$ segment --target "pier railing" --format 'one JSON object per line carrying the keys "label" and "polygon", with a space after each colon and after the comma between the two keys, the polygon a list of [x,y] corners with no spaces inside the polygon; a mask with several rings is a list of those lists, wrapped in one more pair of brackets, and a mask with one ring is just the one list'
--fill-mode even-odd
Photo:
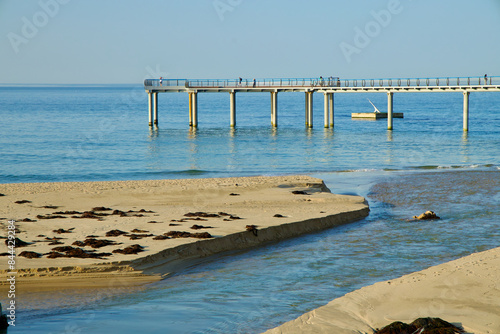
{"label": "pier railing", "polygon": [[145,87],[174,87],[197,88],[254,88],[285,87],[304,87],[347,88],[354,87],[352,88],[401,87],[463,87],[489,85],[500,85],[500,76],[478,76],[474,77],[439,77],[417,78],[389,78],[367,79],[345,79],[337,77],[301,78],[275,78],[253,79],[146,79],[144,82]]}
{"label": "pier railing", "polygon": [[438,77],[416,78],[390,78],[368,79],[340,79],[340,86],[337,82],[338,87],[415,87],[437,87],[441,86],[450,87],[462,87],[488,85],[500,85],[500,76],[495,76],[487,77],[481,76],[476,77]]}
{"label": "pier railing", "polygon": [[335,77],[336,78],[273,78],[251,79],[228,79],[224,80],[200,79],[188,80],[187,87],[235,87],[233,88],[242,87],[297,87],[332,86],[336,85],[339,78]]}
{"label": "pier railing", "polygon": [[182,86],[187,87],[186,85],[187,79],[145,79],[144,82],[145,87],[163,87],[161,86],[170,87],[175,87]]}

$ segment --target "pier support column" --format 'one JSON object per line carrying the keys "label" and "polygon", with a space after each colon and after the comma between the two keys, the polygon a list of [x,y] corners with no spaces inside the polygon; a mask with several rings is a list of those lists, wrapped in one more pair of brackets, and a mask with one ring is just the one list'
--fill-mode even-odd
{"label": "pier support column", "polygon": [[308,128],[312,128],[313,126],[313,92],[308,92],[307,105],[307,126]]}
{"label": "pier support column", "polygon": [[148,104],[149,110],[148,108],[149,114],[149,126],[153,126],[153,94],[152,92],[148,92]]}
{"label": "pier support column", "polygon": [[197,111],[198,107],[197,100],[197,92],[192,92],[194,93],[191,93],[192,106],[191,121],[191,126],[193,127],[197,127],[198,123]]}
{"label": "pier support column", "polygon": [[193,125],[193,117],[192,108],[192,94],[194,93],[189,92],[188,95],[189,95],[188,100],[189,98],[189,126],[192,127]]}
{"label": "pier support column", "polygon": [[334,95],[333,93],[329,93],[328,95],[329,99],[329,111],[330,127],[333,128],[334,126]]}
{"label": "pier support column", "polygon": [[153,97],[154,115],[154,125],[158,126],[158,93],[156,92],[154,94],[153,92]]}
{"label": "pier support column", "polygon": [[393,92],[387,92],[388,100],[387,109],[388,117],[388,130],[393,130]]}
{"label": "pier support column", "polygon": [[324,93],[324,126],[325,128],[329,128],[329,95],[328,93]]}
{"label": "pier support column", "polygon": [[309,92],[305,92],[305,126],[308,127],[309,115]]}
{"label": "pier support column", "polygon": [[230,125],[231,127],[235,127],[236,123],[236,94],[233,90],[233,92],[230,92]]}
{"label": "pier support column", "polygon": [[277,121],[278,101],[278,93],[277,91],[275,92],[271,92],[271,123],[272,127],[277,127],[278,123]]}
{"label": "pier support column", "polygon": [[470,92],[468,91],[464,91],[463,94],[463,129],[464,131],[468,131],[469,127],[469,98]]}

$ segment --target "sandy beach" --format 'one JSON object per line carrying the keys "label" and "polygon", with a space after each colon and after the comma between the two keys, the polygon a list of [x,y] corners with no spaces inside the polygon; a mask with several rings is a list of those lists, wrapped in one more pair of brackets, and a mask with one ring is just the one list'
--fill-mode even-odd
{"label": "sandy beach", "polygon": [[420,317],[437,317],[464,328],[466,333],[483,334],[500,333],[500,261],[500,247],[491,250],[471,255],[398,278],[362,288],[332,301],[326,305],[305,314],[296,319],[266,332],[270,334],[287,333],[325,333],[346,334],[373,333],[374,329],[383,327],[395,321],[409,323]]}
{"label": "sandy beach", "polygon": [[[16,264],[18,288],[24,291],[36,291],[65,288],[139,285],[161,279],[207,256],[233,250],[249,248],[355,221],[368,215],[369,209],[363,197],[336,195],[331,193],[321,180],[306,176],[285,176],[281,177],[262,177],[207,179],[135,181],[8,184],[0,184],[0,222],[3,237],[7,236],[9,221],[15,220],[16,237],[29,244],[23,247],[16,245]],[[6,276],[9,271],[7,257],[5,253],[0,264],[1,290],[7,290]],[[28,252],[37,258],[26,258],[19,255],[23,252]],[[2,242],[2,252],[7,252],[7,246]],[[67,257],[75,254],[80,257]]]}
{"label": "sandy beach", "polygon": [[[249,248],[352,222],[366,216],[370,210],[362,197],[332,194],[320,179],[303,176],[209,179],[60,183],[0,184],[0,222],[3,237],[8,235],[9,221],[15,220],[16,237],[29,244],[16,249],[17,290],[32,298],[38,298],[35,294],[53,290],[109,288],[119,289],[137,287],[162,279],[210,256],[225,252]],[[376,283],[348,294],[265,333],[369,333],[394,321],[410,322],[419,317],[438,317],[464,327],[467,333],[491,334],[500,332],[500,247],[388,281]],[[4,254],[0,263],[1,291],[7,291],[8,257]],[[65,257],[64,247],[80,248],[84,257]],[[113,251],[126,249],[139,244],[140,252],[128,254]],[[39,253],[40,257],[31,259],[19,256],[23,251]],[[7,252],[7,246],[2,242],[2,252]]]}

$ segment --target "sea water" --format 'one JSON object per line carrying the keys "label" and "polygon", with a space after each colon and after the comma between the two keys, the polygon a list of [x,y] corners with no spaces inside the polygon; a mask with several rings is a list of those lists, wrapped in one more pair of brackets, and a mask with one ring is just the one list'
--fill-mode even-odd
{"label": "sea water", "polygon": [[387,131],[386,121],[352,120],[350,112],[373,111],[368,98],[382,110],[387,101],[386,94],[335,94],[335,129],[323,129],[322,94],[315,94],[314,129],[304,129],[304,95],[300,93],[279,93],[278,130],[270,127],[270,95],[266,93],[242,93],[237,95],[237,129],[229,128],[229,94],[199,94],[199,129],[191,130],[188,125],[188,94],[159,93],[159,129],[149,130],[147,115],[147,95],[139,86],[44,86],[39,87],[0,87],[0,183],[26,182],[117,180],[261,175],[312,173],[366,169],[407,169],[433,166],[439,167],[499,165],[500,93],[472,93],[470,99],[470,132],[462,132],[462,93],[403,93],[394,95],[394,111],[405,113],[405,119],[394,119],[394,131]]}
{"label": "sea water", "polygon": [[[351,120],[349,113],[371,111],[367,97],[381,110],[386,102],[386,94],[335,94],[335,129],[322,129],[322,95],[315,94],[314,130],[304,128],[304,96],[298,93],[279,93],[279,129],[270,128],[270,96],[266,94],[238,94],[237,99],[237,129],[229,129],[228,96],[224,94],[199,94],[199,128],[191,131],[187,124],[187,96],[183,94],[160,94],[160,128],[150,130],[147,124],[146,94],[137,86],[33,86],[28,87],[0,87],[0,183],[63,181],[79,181],[274,175],[305,173],[322,178],[334,193],[365,195],[371,207],[370,217],[352,224],[251,250],[214,257],[177,275],[142,289],[116,289],[92,291],[82,294],[60,291],[36,296],[25,295],[27,302],[19,301],[18,322],[8,333],[107,333],[112,332],[175,333],[257,333],[285,322],[358,288],[382,280],[390,279],[475,252],[497,247],[500,243],[499,177],[500,173],[500,93],[472,93],[470,108],[470,132],[462,132],[462,97],[460,93],[396,94],[394,100],[395,111],[405,113],[405,119],[394,119],[394,131],[386,131],[387,122]],[[430,222],[411,222],[408,218],[429,209],[436,211],[443,219]]]}

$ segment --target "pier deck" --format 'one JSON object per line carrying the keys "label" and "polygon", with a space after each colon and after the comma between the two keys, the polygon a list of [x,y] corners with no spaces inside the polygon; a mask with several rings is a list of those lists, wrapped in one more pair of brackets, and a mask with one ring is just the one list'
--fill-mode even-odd
{"label": "pier deck", "polygon": [[171,93],[180,92],[189,94],[189,126],[198,127],[198,112],[197,93],[230,93],[230,127],[236,127],[236,93],[245,92],[269,92],[271,96],[271,125],[276,128],[278,124],[278,92],[300,92],[305,93],[305,126],[312,128],[313,124],[313,97],[314,93],[324,94],[324,128],[334,127],[334,93],[386,93],[388,98],[387,108],[388,130],[393,130],[393,119],[399,116],[393,112],[393,93],[444,92],[459,92],[463,94],[463,131],[469,131],[469,96],[471,92],[500,92],[500,76],[491,76],[489,77],[455,77],[421,78],[371,79],[341,79],[336,77],[322,78],[287,78],[250,80],[246,79],[150,79],[144,80],[144,86],[149,98],[149,126],[158,125],[158,93]]}

